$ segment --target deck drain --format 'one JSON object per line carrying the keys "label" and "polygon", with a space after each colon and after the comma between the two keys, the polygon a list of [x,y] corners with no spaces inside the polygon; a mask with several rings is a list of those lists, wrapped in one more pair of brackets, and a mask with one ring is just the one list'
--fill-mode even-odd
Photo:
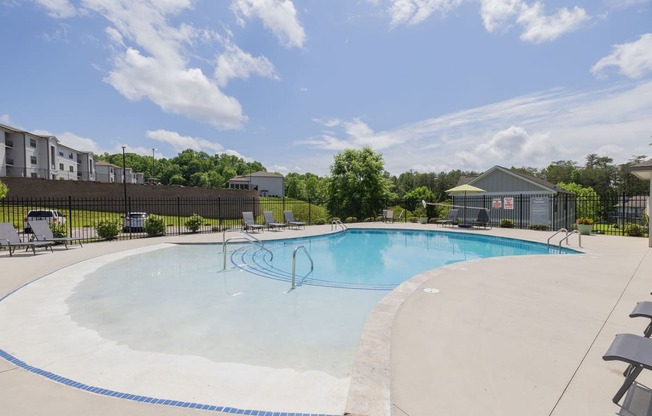
{"label": "deck drain", "polygon": [[430,293],[432,294],[439,293],[439,290],[435,288],[425,288],[422,290],[426,293]]}

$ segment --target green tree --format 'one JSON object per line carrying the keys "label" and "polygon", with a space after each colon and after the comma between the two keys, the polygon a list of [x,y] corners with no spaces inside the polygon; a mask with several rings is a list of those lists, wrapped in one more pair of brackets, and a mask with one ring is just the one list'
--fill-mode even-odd
{"label": "green tree", "polygon": [[618,166],[616,174],[615,185],[616,190],[620,193],[624,193],[627,195],[643,195],[649,193],[649,181],[641,179],[631,173],[631,167],[641,163],[647,159],[643,154],[638,156],[635,156],[627,162]]}
{"label": "green tree", "polygon": [[574,171],[578,170],[577,162],[568,160],[561,160],[553,162],[546,168],[541,172],[545,180],[553,184],[557,184],[561,182],[565,183],[569,183],[573,181],[572,175]]}
{"label": "green tree", "polygon": [[[402,207],[410,211],[415,211],[420,208],[423,209],[422,201],[431,202],[436,198],[434,194],[427,186],[421,186],[409,192],[405,195],[403,200],[404,204]],[[425,213],[428,218],[437,217],[437,211],[436,206],[431,205],[427,205],[425,209]]]}
{"label": "green tree", "polygon": [[384,175],[384,163],[381,155],[374,153],[370,147],[365,147],[360,150],[349,149],[335,155],[333,164],[330,168],[331,176],[329,182],[329,199],[327,203],[327,207],[331,215],[342,218],[353,217],[363,218],[374,217],[387,203],[389,199],[393,196],[390,190],[391,183]]}
{"label": "green tree", "polygon": [[591,219],[591,220],[595,221],[600,218],[600,214],[603,210],[603,208],[599,197],[596,191],[590,187],[584,187],[581,185],[574,183],[558,183],[557,186],[576,194],[576,218],[582,217]]}
{"label": "green tree", "polygon": [[8,193],[8,189],[7,185],[0,181],[0,199],[5,198]]}

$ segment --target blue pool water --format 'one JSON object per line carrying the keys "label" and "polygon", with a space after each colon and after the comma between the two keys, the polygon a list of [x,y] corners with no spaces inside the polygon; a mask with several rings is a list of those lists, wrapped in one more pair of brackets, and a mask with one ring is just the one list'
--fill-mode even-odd
{"label": "blue pool water", "polygon": [[558,254],[575,252],[567,249],[519,240],[470,234],[427,231],[366,229],[362,230],[348,230],[340,234],[278,241],[266,242],[263,249],[256,245],[249,244],[230,253],[231,265],[263,277],[286,281],[291,281],[293,254],[298,247],[303,246],[313,260],[314,268],[312,272],[310,260],[303,253],[302,249],[297,250],[296,259],[295,279],[297,284],[344,288],[379,290],[391,290],[405,280],[421,272],[457,262],[490,257],[541,254]]}

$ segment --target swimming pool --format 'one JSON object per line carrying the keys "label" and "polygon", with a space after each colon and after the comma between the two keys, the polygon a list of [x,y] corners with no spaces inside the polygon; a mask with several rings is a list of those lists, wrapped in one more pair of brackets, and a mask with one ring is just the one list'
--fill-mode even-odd
{"label": "swimming pool", "polygon": [[[518,241],[477,239],[451,233],[353,231],[320,237],[265,242],[274,254],[274,260],[250,246],[228,252],[233,271],[221,272],[220,248],[213,245],[162,245],[104,256],[57,271],[8,296],[0,302],[0,348],[3,354],[48,375],[70,381],[73,386],[100,393],[171,405],[256,414],[256,409],[283,412],[342,414],[358,339],[370,310],[394,286],[417,272],[451,262],[493,255],[533,254]],[[287,272],[295,246],[304,245],[315,261],[315,270],[297,290],[288,292]],[[307,273],[305,258],[299,260],[299,274]],[[450,258],[431,263],[442,252],[450,252]],[[347,282],[338,276],[348,273],[360,275]],[[548,254],[548,247],[537,245],[536,254]],[[488,251],[484,247],[492,240],[500,245]],[[411,264],[400,266],[401,258]]]}

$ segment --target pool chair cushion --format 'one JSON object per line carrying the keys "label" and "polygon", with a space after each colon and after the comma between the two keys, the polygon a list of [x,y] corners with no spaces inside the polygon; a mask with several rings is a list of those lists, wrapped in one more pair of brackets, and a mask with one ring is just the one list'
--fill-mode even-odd
{"label": "pool chair cushion", "polygon": [[632,334],[618,334],[603,357],[604,361],[619,360],[631,365],[625,373],[626,377],[621,387],[615,395],[612,400],[616,404],[617,404],[643,369],[652,369],[652,339]]}

